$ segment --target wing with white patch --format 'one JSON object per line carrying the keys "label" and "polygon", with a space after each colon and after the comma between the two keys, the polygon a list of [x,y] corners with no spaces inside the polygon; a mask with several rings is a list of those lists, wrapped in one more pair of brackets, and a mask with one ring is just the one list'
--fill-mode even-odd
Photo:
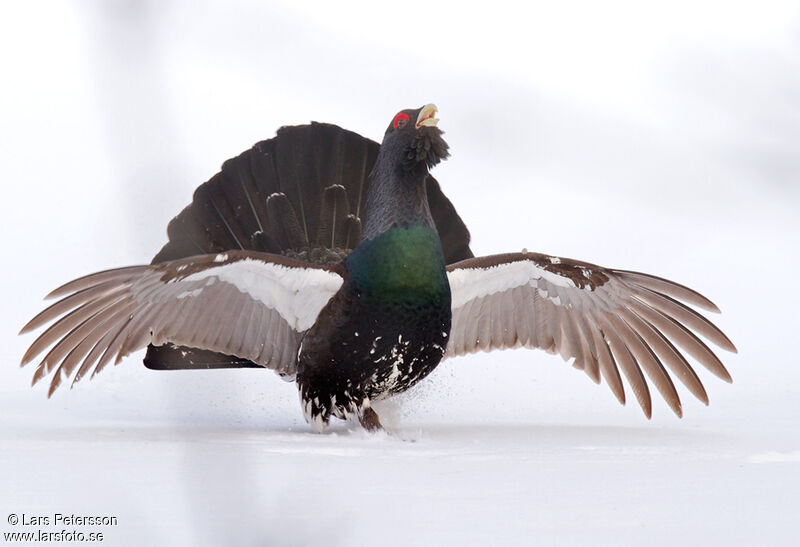
{"label": "wing with white patch", "polygon": [[148,345],[173,344],[234,355],[288,375],[294,374],[296,353],[301,334],[313,325],[319,313],[344,282],[342,276],[334,267],[322,267],[276,255],[246,251],[233,251],[214,255],[204,255],[146,266],[137,266],[104,271],[74,280],[53,291],[48,297],[64,297],[33,318],[20,332],[24,333],[57,320],[35,340],[22,359],[23,366],[51,346],[34,375],[34,383],[54,370],[50,394],[75,371],[73,383],[90,371],[95,375],[115,356],[117,363],[125,356]]}
{"label": "wing with white patch", "polygon": [[452,326],[446,356],[517,347],[540,348],[552,353],[559,353],[565,360],[574,359],[574,367],[584,370],[596,383],[603,377],[623,405],[625,396],[619,370],[624,374],[645,414],[651,416],[651,400],[645,373],[675,413],[681,416],[681,403],[667,368],[700,400],[708,405],[708,397],[697,375],[681,352],[686,352],[720,378],[731,381],[729,374],[717,356],[696,336],[695,332],[725,349],[737,352],[730,340],[707,319],[680,301],[711,311],[720,312],[712,302],[691,289],[664,279],[636,272],[608,269],[574,260],[524,252],[467,259],[447,267],[452,294]]}

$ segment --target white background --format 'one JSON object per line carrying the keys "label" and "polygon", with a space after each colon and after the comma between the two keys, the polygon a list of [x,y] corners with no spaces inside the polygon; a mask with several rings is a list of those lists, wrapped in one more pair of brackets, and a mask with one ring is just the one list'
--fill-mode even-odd
{"label": "white background", "polygon": [[[384,7],[375,2],[290,3],[155,1],[8,2],[0,10],[0,158],[4,304],[0,332],[0,532],[36,530],[6,524],[6,515],[107,514],[118,516],[118,526],[102,528],[108,545],[173,544],[387,545],[498,544],[539,545],[795,544],[800,488],[800,368],[796,351],[800,228],[800,8],[792,2],[599,2],[485,3],[481,9],[406,0]],[[682,389],[685,417],[679,421],[659,399],[649,423],[633,402],[620,407],[605,385],[598,386],[554,356],[522,350],[473,356],[444,363],[428,381],[383,412],[395,435],[369,436],[339,423],[329,435],[314,436],[302,419],[294,387],[261,370],[153,372],[141,366],[141,352],[47,401],[45,385],[29,388],[33,368],[18,369],[19,359],[34,337],[15,334],[43,306],[40,297],[67,280],[99,269],[148,262],[165,241],[166,224],[223,162],[287,124],[330,121],[378,141],[395,111],[435,101],[453,156],[433,172],[471,229],[475,254],[535,250],[663,276],[690,285],[715,301],[724,313],[712,318],[737,343],[739,355],[721,354],[735,380],[729,386],[701,369],[712,403],[707,408]]]}

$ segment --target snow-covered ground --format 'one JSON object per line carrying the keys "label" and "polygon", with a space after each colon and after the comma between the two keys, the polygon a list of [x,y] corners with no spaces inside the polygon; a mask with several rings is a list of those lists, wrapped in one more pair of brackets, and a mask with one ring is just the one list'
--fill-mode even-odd
{"label": "snow-covered ground", "polygon": [[[800,212],[800,16],[792,3],[709,3],[533,5],[520,12],[500,1],[489,14],[413,1],[383,12],[374,3],[268,7],[259,2],[208,3],[150,1],[5,5],[0,14],[0,100],[4,311],[0,323],[0,531],[102,531],[109,545],[365,545],[372,544],[795,545],[800,491],[800,363],[796,353]],[[446,362],[418,388],[382,409],[393,435],[368,435],[339,422],[328,435],[313,435],[303,421],[294,386],[260,370],[157,373],[143,368],[140,354],[47,400],[44,386],[28,387],[33,370],[16,366],[33,337],[15,334],[43,305],[39,298],[66,280],[100,269],[149,261],[164,242],[166,225],[221,163],[286,124],[331,121],[378,140],[396,110],[435,101],[453,156],[434,173],[467,222],[478,254],[528,249],[662,275],[701,290],[724,311],[712,319],[737,343],[739,355],[721,354],[735,380],[731,386],[700,370],[712,402],[707,408],[679,386],[686,417],[677,420],[659,399],[648,422],[634,403],[621,408],[605,385],[598,386],[554,356],[522,350],[478,355]],[[119,524],[102,528],[8,525],[10,515],[115,515]]]}

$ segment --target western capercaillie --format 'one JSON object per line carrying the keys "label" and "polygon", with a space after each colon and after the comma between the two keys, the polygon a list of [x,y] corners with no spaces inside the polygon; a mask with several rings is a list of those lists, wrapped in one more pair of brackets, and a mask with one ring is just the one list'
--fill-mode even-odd
{"label": "western capercaillie", "polygon": [[677,377],[701,401],[708,403],[706,392],[683,351],[726,381],[731,377],[715,354],[695,333],[731,352],[736,348],[718,328],[684,302],[711,311],[719,311],[708,299],[681,285],[654,276],[525,251],[475,258],[469,248],[469,232],[429,170],[449,154],[432,104],[397,113],[387,129],[381,145],[330,124],[282,127],[276,136],[225,162],[220,172],[197,189],[192,202],[168,225],[169,240],[149,265],[109,270],[71,281],[48,295],[64,297],[28,322],[23,333],[53,322],[33,343],[22,359],[24,365],[50,347],[34,374],[34,382],[53,372],[50,394],[67,378],[74,382],[135,351],[148,346],[145,364],[154,369],[265,367],[297,383],[305,417],[316,431],[324,430],[331,417],[357,418],[367,430],[382,427],[370,403],[404,391],[427,376],[443,359],[477,351],[519,347],[540,348],[571,360],[597,383],[603,378],[621,402],[625,402],[621,371],[646,415],[652,414],[648,378],[679,417],[681,404],[671,376]]}

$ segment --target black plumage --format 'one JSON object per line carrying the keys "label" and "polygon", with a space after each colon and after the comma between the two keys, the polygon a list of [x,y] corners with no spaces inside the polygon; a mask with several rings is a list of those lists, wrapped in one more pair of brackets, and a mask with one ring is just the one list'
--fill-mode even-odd
{"label": "black plumage", "polygon": [[473,258],[467,229],[429,170],[449,154],[432,105],[400,112],[392,119],[381,145],[327,123],[281,128],[276,136],[225,162],[220,172],[197,189],[192,202],[168,226],[169,240],[150,264],[97,273],[69,282],[49,295],[63,297],[23,326],[23,333],[52,322],[23,356],[23,365],[49,348],[34,374],[34,382],[53,372],[50,394],[68,377],[75,381],[140,348],[148,347],[145,364],[154,369],[266,367],[297,383],[306,419],[320,432],[332,417],[357,417],[366,429],[381,428],[370,402],[400,393],[426,377],[444,358],[476,352],[528,346],[559,354],[598,383],[603,379],[622,404],[626,399],[623,376],[648,418],[652,407],[649,384],[655,386],[678,417],[683,411],[672,377],[679,379],[699,399],[708,404],[707,394],[684,352],[722,379],[731,381],[727,369],[698,335],[731,352],[737,349],[719,329],[689,305],[718,313],[717,306],[691,289],[659,277],[529,252]]}
{"label": "black plumage", "polygon": [[[167,230],[169,241],[153,259],[153,264],[203,254],[235,249],[252,250],[289,256],[318,264],[340,262],[361,240],[363,217],[372,172],[379,150],[378,143],[332,124],[313,122],[309,125],[281,127],[274,138],[259,142],[250,149],[224,163],[220,172],[195,190],[192,203],[170,222]],[[432,216],[441,239],[446,261],[450,263],[474,256],[469,247],[470,236],[467,228],[433,176],[427,174],[425,188]],[[149,346],[144,362],[147,367],[157,370],[256,367],[260,366],[246,360],[209,351],[167,344],[162,346]],[[415,152],[414,157],[427,158],[427,152]]]}

